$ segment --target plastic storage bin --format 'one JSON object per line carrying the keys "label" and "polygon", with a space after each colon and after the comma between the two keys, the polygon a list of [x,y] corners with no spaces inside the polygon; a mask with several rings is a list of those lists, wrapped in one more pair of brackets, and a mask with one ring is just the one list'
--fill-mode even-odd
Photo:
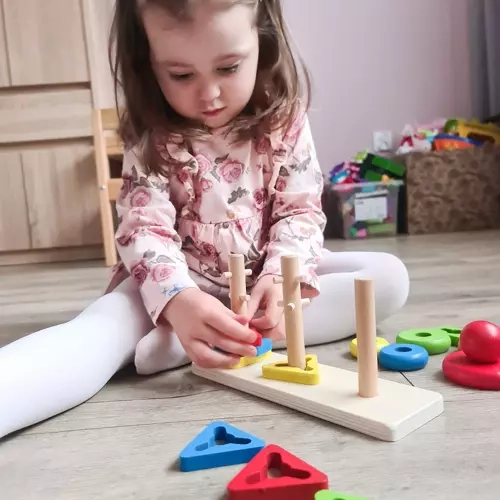
{"label": "plastic storage bin", "polygon": [[393,236],[398,234],[398,203],[400,191],[403,181],[399,180],[392,180],[381,182],[370,182],[354,184],[326,184],[323,202],[323,207],[328,219],[325,234],[325,238],[362,239],[384,236]]}

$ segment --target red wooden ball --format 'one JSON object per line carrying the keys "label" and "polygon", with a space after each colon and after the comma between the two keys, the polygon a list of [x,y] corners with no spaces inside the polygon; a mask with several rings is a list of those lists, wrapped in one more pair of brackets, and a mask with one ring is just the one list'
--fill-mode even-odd
{"label": "red wooden ball", "polygon": [[470,360],[480,363],[495,363],[500,361],[500,327],[490,322],[482,320],[478,320],[467,324],[462,330],[460,336],[459,347]]}

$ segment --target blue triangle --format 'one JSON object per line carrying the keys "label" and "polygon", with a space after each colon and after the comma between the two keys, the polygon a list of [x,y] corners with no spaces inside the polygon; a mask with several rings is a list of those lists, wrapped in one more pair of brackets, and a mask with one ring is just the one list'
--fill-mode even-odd
{"label": "blue triangle", "polygon": [[256,357],[260,356],[272,350],[273,344],[272,345],[272,340],[268,338],[262,338],[262,342],[261,345],[256,348],[257,350]]}
{"label": "blue triangle", "polygon": [[180,466],[180,471],[187,472],[246,463],[250,461],[259,451],[265,447],[265,442],[260,439],[222,421],[215,421],[202,430],[179,454]]}

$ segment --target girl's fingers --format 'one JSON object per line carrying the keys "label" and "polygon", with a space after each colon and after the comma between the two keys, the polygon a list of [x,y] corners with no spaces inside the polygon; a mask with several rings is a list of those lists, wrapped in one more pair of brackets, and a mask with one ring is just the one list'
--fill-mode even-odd
{"label": "girl's fingers", "polygon": [[239,362],[239,357],[228,353],[223,353],[215,350],[206,343],[200,340],[194,339],[190,343],[189,348],[186,352],[191,360],[197,365],[203,368],[228,368],[235,365]]}
{"label": "girl's fingers", "polygon": [[276,326],[273,327],[266,330],[261,330],[262,336],[270,339],[275,341],[286,340],[286,334],[284,318],[282,317]]}
{"label": "girl's fingers", "polygon": [[256,339],[256,334],[248,326],[248,320],[242,316],[236,315],[229,310],[231,314],[223,313],[221,315],[221,311],[216,310],[207,318],[207,322],[213,329],[238,342],[250,344],[254,343]]}
{"label": "girl's fingers", "polygon": [[250,321],[255,315],[259,309],[263,296],[264,290],[260,290],[257,286],[252,292],[250,296],[250,300],[247,306],[247,317]]}
{"label": "girl's fingers", "polygon": [[237,342],[222,334],[216,334],[217,335],[214,340],[213,345],[224,351],[235,355],[247,357],[255,357],[257,352],[255,347],[249,344]]}
{"label": "girl's fingers", "polygon": [[199,337],[200,339],[217,348],[230,354],[239,356],[252,357],[256,355],[256,348],[250,344],[238,342],[228,337],[222,333],[208,326]]}
{"label": "girl's fingers", "polygon": [[262,315],[251,320],[250,325],[260,331],[265,330],[273,329],[281,322],[283,315],[283,307],[280,305],[281,295],[276,289],[272,289],[268,296],[264,310],[262,311]]}

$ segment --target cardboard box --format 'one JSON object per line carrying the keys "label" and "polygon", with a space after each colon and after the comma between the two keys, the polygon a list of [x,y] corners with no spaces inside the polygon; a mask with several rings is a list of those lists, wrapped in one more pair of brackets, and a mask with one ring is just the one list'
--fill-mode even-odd
{"label": "cardboard box", "polygon": [[427,234],[500,229],[500,146],[488,144],[484,146],[468,149],[445,151],[417,152],[397,157],[398,161],[405,163],[405,211],[406,227],[400,231],[410,234]]}

